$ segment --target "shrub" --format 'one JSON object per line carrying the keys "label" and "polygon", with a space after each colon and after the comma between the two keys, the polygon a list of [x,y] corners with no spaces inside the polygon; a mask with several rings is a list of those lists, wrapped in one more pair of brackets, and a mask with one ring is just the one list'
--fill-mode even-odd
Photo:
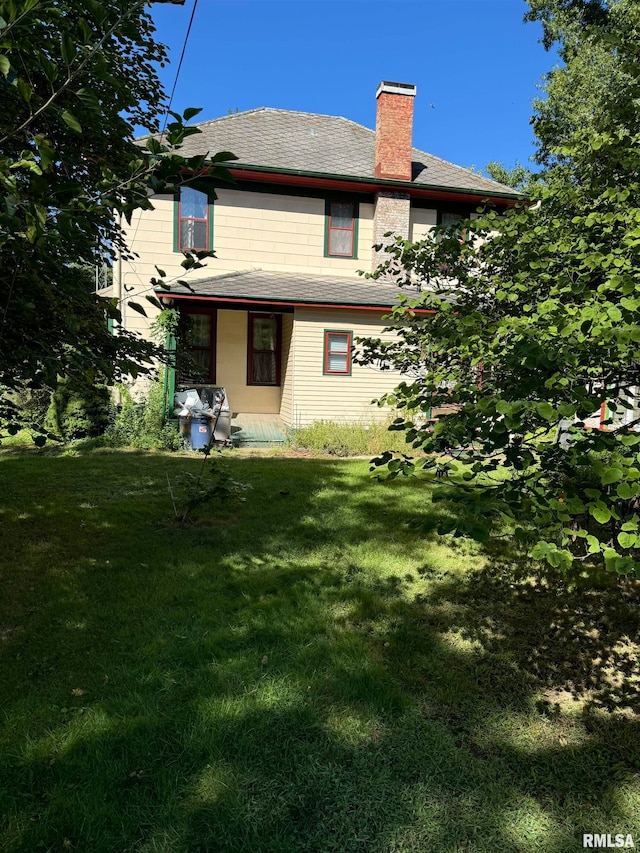
{"label": "shrub", "polygon": [[317,421],[309,427],[293,431],[290,437],[291,446],[342,457],[353,456],[374,456],[386,450],[393,450],[410,455],[417,453],[405,441],[404,434],[389,430],[390,421],[370,424],[343,424],[326,421]]}
{"label": "shrub", "polygon": [[61,379],[52,395],[44,420],[45,429],[67,441],[83,438],[100,436],[109,425],[111,406],[109,390],[103,385],[84,383],[74,380]]}
{"label": "shrub", "polygon": [[215,500],[223,504],[245,500],[244,494],[252,485],[234,480],[222,458],[220,448],[215,448],[210,442],[202,449],[203,461],[197,474],[186,472],[176,477],[173,484],[167,473],[167,482],[176,521],[183,525],[193,522],[193,513],[195,509]]}
{"label": "shrub", "polygon": [[157,449],[176,450],[181,448],[181,441],[176,427],[164,419],[164,389],[161,381],[157,380],[152,383],[146,396],[135,401],[126,387],[121,387],[119,391],[122,403],[114,409],[111,423],[105,434],[105,441],[115,446],[129,446],[141,449]]}

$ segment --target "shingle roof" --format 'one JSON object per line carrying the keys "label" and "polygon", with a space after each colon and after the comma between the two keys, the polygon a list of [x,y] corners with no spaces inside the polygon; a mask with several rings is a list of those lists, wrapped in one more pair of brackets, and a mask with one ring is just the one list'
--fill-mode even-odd
{"label": "shingle roof", "polygon": [[230,299],[245,299],[267,303],[283,303],[317,305],[335,305],[359,307],[367,306],[387,309],[395,305],[401,295],[418,295],[409,289],[401,289],[392,284],[371,280],[300,273],[271,272],[258,269],[230,273],[190,282],[191,290],[181,285],[172,285],[170,293],[196,297],[212,297],[219,300]]}
{"label": "shingle roof", "polygon": [[[340,117],[262,107],[195,124],[202,132],[187,138],[180,152],[187,156],[229,150],[238,157],[237,165],[289,170],[374,179],[375,131],[353,121]],[[413,181],[417,184],[451,189],[502,194],[518,195],[513,189],[418,149],[413,148]]]}

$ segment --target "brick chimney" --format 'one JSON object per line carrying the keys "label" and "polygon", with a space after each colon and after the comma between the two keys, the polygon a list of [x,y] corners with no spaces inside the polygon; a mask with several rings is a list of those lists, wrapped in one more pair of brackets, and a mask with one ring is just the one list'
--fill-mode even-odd
{"label": "brick chimney", "polygon": [[376,177],[389,179],[410,181],[412,176],[412,130],[414,103],[416,86],[409,84],[381,81],[376,93],[377,105],[375,148],[375,164],[374,173]]}
{"label": "brick chimney", "polygon": [[[412,128],[415,91],[415,85],[382,81],[376,91],[377,105],[374,176],[382,179],[412,181]],[[375,198],[373,233],[374,244],[388,245],[393,241],[393,237],[388,238],[384,236],[388,232],[406,239],[410,237],[410,195],[400,189],[388,188],[377,192]],[[372,271],[388,257],[383,248],[379,251],[372,250]]]}

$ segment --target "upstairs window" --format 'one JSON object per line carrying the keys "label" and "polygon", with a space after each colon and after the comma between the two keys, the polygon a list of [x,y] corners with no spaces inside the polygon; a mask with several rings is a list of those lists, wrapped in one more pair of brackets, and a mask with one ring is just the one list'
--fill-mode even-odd
{"label": "upstairs window", "polygon": [[334,201],[327,201],[326,212],[325,256],[332,257],[357,258],[357,232],[358,214],[356,202]]}
{"label": "upstairs window", "polygon": [[351,357],[352,335],[352,331],[325,330],[324,337],[324,364],[323,373],[326,375],[351,375]]}
{"label": "upstairs window", "polygon": [[178,251],[207,251],[213,248],[212,233],[212,207],[206,194],[189,187],[182,187],[176,206],[176,215],[174,249]]}
{"label": "upstairs window", "polygon": [[249,313],[248,340],[248,370],[247,385],[280,386],[282,319],[280,314],[269,314]]}
{"label": "upstairs window", "polygon": [[[466,217],[459,213],[454,212],[442,211],[439,215],[439,220],[438,227],[436,231],[438,241],[441,242],[443,237],[443,230],[448,230],[459,225]],[[464,243],[467,239],[467,229],[460,229],[460,242]]]}

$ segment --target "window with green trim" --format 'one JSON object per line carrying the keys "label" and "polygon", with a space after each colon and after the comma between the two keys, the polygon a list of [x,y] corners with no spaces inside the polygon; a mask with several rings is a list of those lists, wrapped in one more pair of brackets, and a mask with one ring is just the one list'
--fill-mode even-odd
{"label": "window with green trim", "polygon": [[213,240],[212,227],[213,221],[212,206],[206,193],[201,192],[190,187],[181,187],[176,204],[174,247],[175,251],[210,251],[213,247]]}
{"label": "window with green trim", "polygon": [[351,361],[352,331],[325,330],[324,335],[324,360],[323,373],[327,375],[351,375]]}
{"label": "window with green trim", "polygon": [[326,211],[325,256],[332,257],[357,258],[357,233],[358,217],[357,202],[330,200],[326,204]]}

